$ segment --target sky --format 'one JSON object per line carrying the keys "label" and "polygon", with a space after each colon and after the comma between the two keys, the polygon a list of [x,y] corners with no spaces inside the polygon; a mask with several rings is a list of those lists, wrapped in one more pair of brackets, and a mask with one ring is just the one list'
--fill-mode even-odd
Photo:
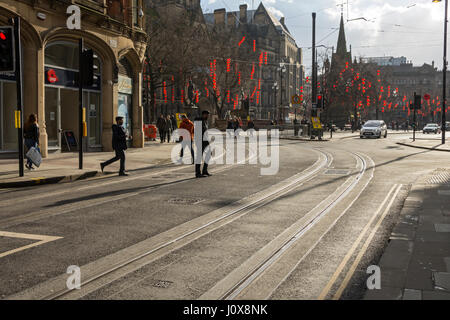
{"label": "sky", "polygon": [[[261,1],[278,18],[284,16],[288,28],[295,39],[299,47],[306,47],[303,51],[304,64],[308,72],[312,61],[310,48],[312,41],[312,12],[317,12],[316,29],[316,38],[317,44],[336,48],[338,35],[338,30],[342,8],[344,16],[347,46],[352,45],[352,55],[358,57],[404,56],[415,65],[431,64],[433,60],[440,70],[443,64],[444,18],[444,1],[436,4],[429,0],[284,0],[201,0],[202,8],[205,13],[212,13],[215,9],[224,8],[228,11],[239,11],[239,4],[248,4],[249,9],[258,7]],[[361,20],[346,21],[363,17],[369,21]],[[319,54],[327,49],[319,48]],[[328,54],[332,53],[330,48]]]}

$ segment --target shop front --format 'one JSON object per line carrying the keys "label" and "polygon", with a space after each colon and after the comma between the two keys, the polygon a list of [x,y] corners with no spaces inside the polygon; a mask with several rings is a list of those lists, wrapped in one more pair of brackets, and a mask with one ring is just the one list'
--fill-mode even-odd
{"label": "shop front", "polygon": [[17,97],[16,94],[16,84],[14,76],[0,75],[0,152],[17,152],[18,148],[18,139],[17,129],[15,129],[15,114]]}
{"label": "shop front", "polygon": [[123,125],[127,132],[129,138],[127,142],[129,147],[132,147],[133,125],[133,87],[132,70],[130,65],[126,59],[121,59],[119,64],[118,87],[118,106],[117,115],[124,118],[124,123]]}
{"label": "shop front", "polygon": [[[48,148],[49,152],[62,151],[69,150],[64,138],[65,132],[72,132],[77,138],[79,125],[78,112],[79,105],[78,78],[78,44],[74,42],[69,42],[59,41],[48,44],[45,49],[45,66],[44,70],[45,82],[45,123],[48,140]],[[90,151],[102,151],[102,145],[101,137],[102,131],[102,108],[101,67],[101,63],[97,58],[95,63],[100,71],[94,84],[90,87],[83,89],[83,105],[87,126],[87,136],[83,141],[83,149]]]}

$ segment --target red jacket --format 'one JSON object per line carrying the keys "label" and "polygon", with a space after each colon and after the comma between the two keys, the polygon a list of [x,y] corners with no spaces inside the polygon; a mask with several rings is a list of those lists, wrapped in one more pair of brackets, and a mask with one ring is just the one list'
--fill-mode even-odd
{"label": "red jacket", "polygon": [[191,137],[191,141],[193,141],[194,137],[194,126],[193,122],[188,119],[183,119],[183,120],[180,124],[180,129],[184,129],[188,131],[190,133]]}

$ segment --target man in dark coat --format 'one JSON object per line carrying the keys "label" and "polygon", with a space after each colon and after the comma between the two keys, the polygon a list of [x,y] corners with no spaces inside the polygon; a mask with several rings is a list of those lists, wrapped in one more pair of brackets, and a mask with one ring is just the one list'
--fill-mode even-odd
{"label": "man in dark coat", "polygon": [[165,139],[166,133],[166,131],[167,121],[163,115],[164,114],[160,114],[160,116],[157,121],[156,125],[158,129],[160,135],[161,143],[163,143]]}
{"label": "man in dark coat", "polygon": [[112,146],[115,152],[116,156],[109,160],[100,164],[103,173],[105,167],[115,162],[120,160],[120,165],[119,176],[125,176],[129,175],[125,173],[125,152],[124,152],[127,148],[127,135],[123,127],[123,117],[118,116],[116,119],[117,124],[113,124],[112,129],[113,133],[112,142]]}
{"label": "man in dark coat", "polygon": [[172,114],[171,116],[172,130],[172,131],[176,131],[174,130],[178,129],[178,125],[176,117]]}
{"label": "man in dark coat", "polygon": [[[203,141],[203,138],[208,129],[208,122],[209,112],[205,110],[202,112],[202,116],[195,119],[196,122],[201,120],[202,125],[201,132],[201,154],[197,154],[197,157],[200,157],[200,159],[195,165],[196,178],[200,178],[212,175],[208,171],[208,163],[210,158],[209,141]],[[203,158],[203,155],[205,155],[204,166],[203,164],[203,169],[201,172],[201,162]],[[200,147],[196,146],[197,153],[200,153]],[[195,143],[199,143],[196,140]]]}

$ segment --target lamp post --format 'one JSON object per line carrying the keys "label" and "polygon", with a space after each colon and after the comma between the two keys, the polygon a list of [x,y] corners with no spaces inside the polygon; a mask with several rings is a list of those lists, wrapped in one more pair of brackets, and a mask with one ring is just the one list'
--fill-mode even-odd
{"label": "lamp post", "polygon": [[277,92],[279,88],[277,81],[276,83],[275,81],[272,87],[273,92],[274,90],[274,95],[275,109],[276,113],[275,111],[275,118],[277,118]]}
{"label": "lamp post", "polygon": [[[446,126],[446,105],[447,107],[446,98],[446,84],[447,62],[447,32],[448,10],[448,0],[445,0],[445,9],[444,32],[444,44],[443,67],[443,106],[441,114],[442,114],[442,144],[445,144]],[[442,0],[433,0],[431,1],[435,3],[438,2],[442,2]]]}
{"label": "lamp post", "polygon": [[278,70],[280,73],[280,94],[281,96],[280,101],[281,104],[280,109],[280,113],[282,112],[283,104],[283,73],[287,72],[286,71],[286,68],[284,63],[280,63],[280,68],[279,66]]}

